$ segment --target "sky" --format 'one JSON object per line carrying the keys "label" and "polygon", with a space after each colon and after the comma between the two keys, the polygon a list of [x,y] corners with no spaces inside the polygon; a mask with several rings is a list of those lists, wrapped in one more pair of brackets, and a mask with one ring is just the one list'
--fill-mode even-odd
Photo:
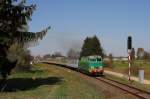
{"label": "sky", "polygon": [[149,47],[150,37],[150,0],[28,0],[28,4],[36,4],[37,8],[32,17],[32,21],[29,22],[29,30],[34,32],[39,31],[46,27],[50,25],[51,27],[46,36],[40,41],[38,46],[30,47],[32,55],[40,55],[51,54],[55,52],[60,52],[64,55],[66,55],[69,49],[72,48],[76,50],[80,50],[82,46],[84,39],[88,36],[92,36],[97,35],[106,54],[112,53],[115,56],[127,56],[127,38],[130,34],[133,39],[133,47],[137,50],[138,47],[143,47],[145,50],[150,51],[150,45]]}

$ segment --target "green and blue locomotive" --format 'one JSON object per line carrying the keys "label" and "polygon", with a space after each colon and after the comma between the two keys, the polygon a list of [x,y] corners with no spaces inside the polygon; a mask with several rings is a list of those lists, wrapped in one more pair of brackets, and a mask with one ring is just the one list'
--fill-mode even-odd
{"label": "green and blue locomotive", "polygon": [[78,66],[79,70],[80,70],[93,75],[103,75],[103,70],[104,72],[103,65],[104,67],[103,61],[101,56],[95,55],[91,55],[93,56],[81,57],[81,58],[78,63]]}

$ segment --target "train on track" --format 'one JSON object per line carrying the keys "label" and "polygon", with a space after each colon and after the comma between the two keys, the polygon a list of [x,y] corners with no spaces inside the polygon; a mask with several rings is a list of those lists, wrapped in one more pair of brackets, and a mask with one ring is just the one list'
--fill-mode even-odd
{"label": "train on track", "polygon": [[104,64],[101,56],[95,55],[91,55],[93,56],[81,57],[81,58],[78,63],[78,68],[79,70],[89,74],[97,76],[95,75],[103,75],[104,69],[103,70]]}
{"label": "train on track", "polygon": [[[62,67],[68,68],[75,71],[85,72],[89,74],[92,74],[92,76],[95,75],[103,75],[104,69],[103,70],[104,64],[101,56],[98,56],[94,55],[96,56],[92,56],[82,57],[78,62],[78,64],[64,63],[60,62],[48,61],[43,61],[41,62],[55,65],[58,65]],[[133,95],[140,98],[141,99],[150,99],[149,96],[150,98],[150,93],[146,91],[136,88],[130,85],[119,82],[112,79],[110,79],[105,76],[106,77],[94,77],[98,80],[108,84],[115,87],[120,89]]]}
{"label": "train on track", "polygon": [[94,76],[98,76],[103,75],[104,69],[104,65],[102,57],[98,55],[92,55],[90,56],[82,57],[78,60],[68,60],[68,61],[64,63],[65,62],[47,61],[41,61],[44,63],[48,63],[61,66],[64,67],[74,70],[78,71]]}

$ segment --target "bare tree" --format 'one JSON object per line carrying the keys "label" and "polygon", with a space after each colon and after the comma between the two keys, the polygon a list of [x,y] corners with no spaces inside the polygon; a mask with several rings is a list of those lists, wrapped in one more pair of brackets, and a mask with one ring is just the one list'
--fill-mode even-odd
{"label": "bare tree", "polygon": [[131,61],[134,62],[135,56],[135,49],[133,47],[131,50]]}
{"label": "bare tree", "polygon": [[137,59],[142,59],[144,55],[144,48],[138,48],[137,53]]}
{"label": "bare tree", "polygon": [[108,57],[109,59],[109,66],[112,67],[113,67],[113,55],[110,53]]}
{"label": "bare tree", "polygon": [[74,59],[78,59],[80,55],[79,51],[75,51],[75,50],[71,48],[68,52],[67,54],[68,58]]}

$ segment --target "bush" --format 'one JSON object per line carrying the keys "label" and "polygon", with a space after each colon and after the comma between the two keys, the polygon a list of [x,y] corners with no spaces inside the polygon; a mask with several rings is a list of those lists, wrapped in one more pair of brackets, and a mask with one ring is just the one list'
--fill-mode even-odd
{"label": "bush", "polygon": [[[131,71],[131,75],[135,75],[134,76],[138,75],[139,67],[134,65],[133,66],[132,65],[130,69]],[[129,70],[129,68],[125,69],[125,74],[128,74]]]}
{"label": "bush", "polygon": [[109,60],[105,60],[104,63],[105,68],[106,67],[113,68],[113,63]]}
{"label": "bush", "polygon": [[8,55],[10,60],[15,59],[17,60],[17,65],[16,63],[15,71],[25,71],[23,70],[27,71],[25,70],[30,70],[31,66],[30,65],[30,51],[25,48],[23,48],[19,45],[18,44],[14,44],[9,48]]}
{"label": "bush", "polygon": [[122,61],[121,59],[121,63],[124,64],[127,62],[123,60]]}

